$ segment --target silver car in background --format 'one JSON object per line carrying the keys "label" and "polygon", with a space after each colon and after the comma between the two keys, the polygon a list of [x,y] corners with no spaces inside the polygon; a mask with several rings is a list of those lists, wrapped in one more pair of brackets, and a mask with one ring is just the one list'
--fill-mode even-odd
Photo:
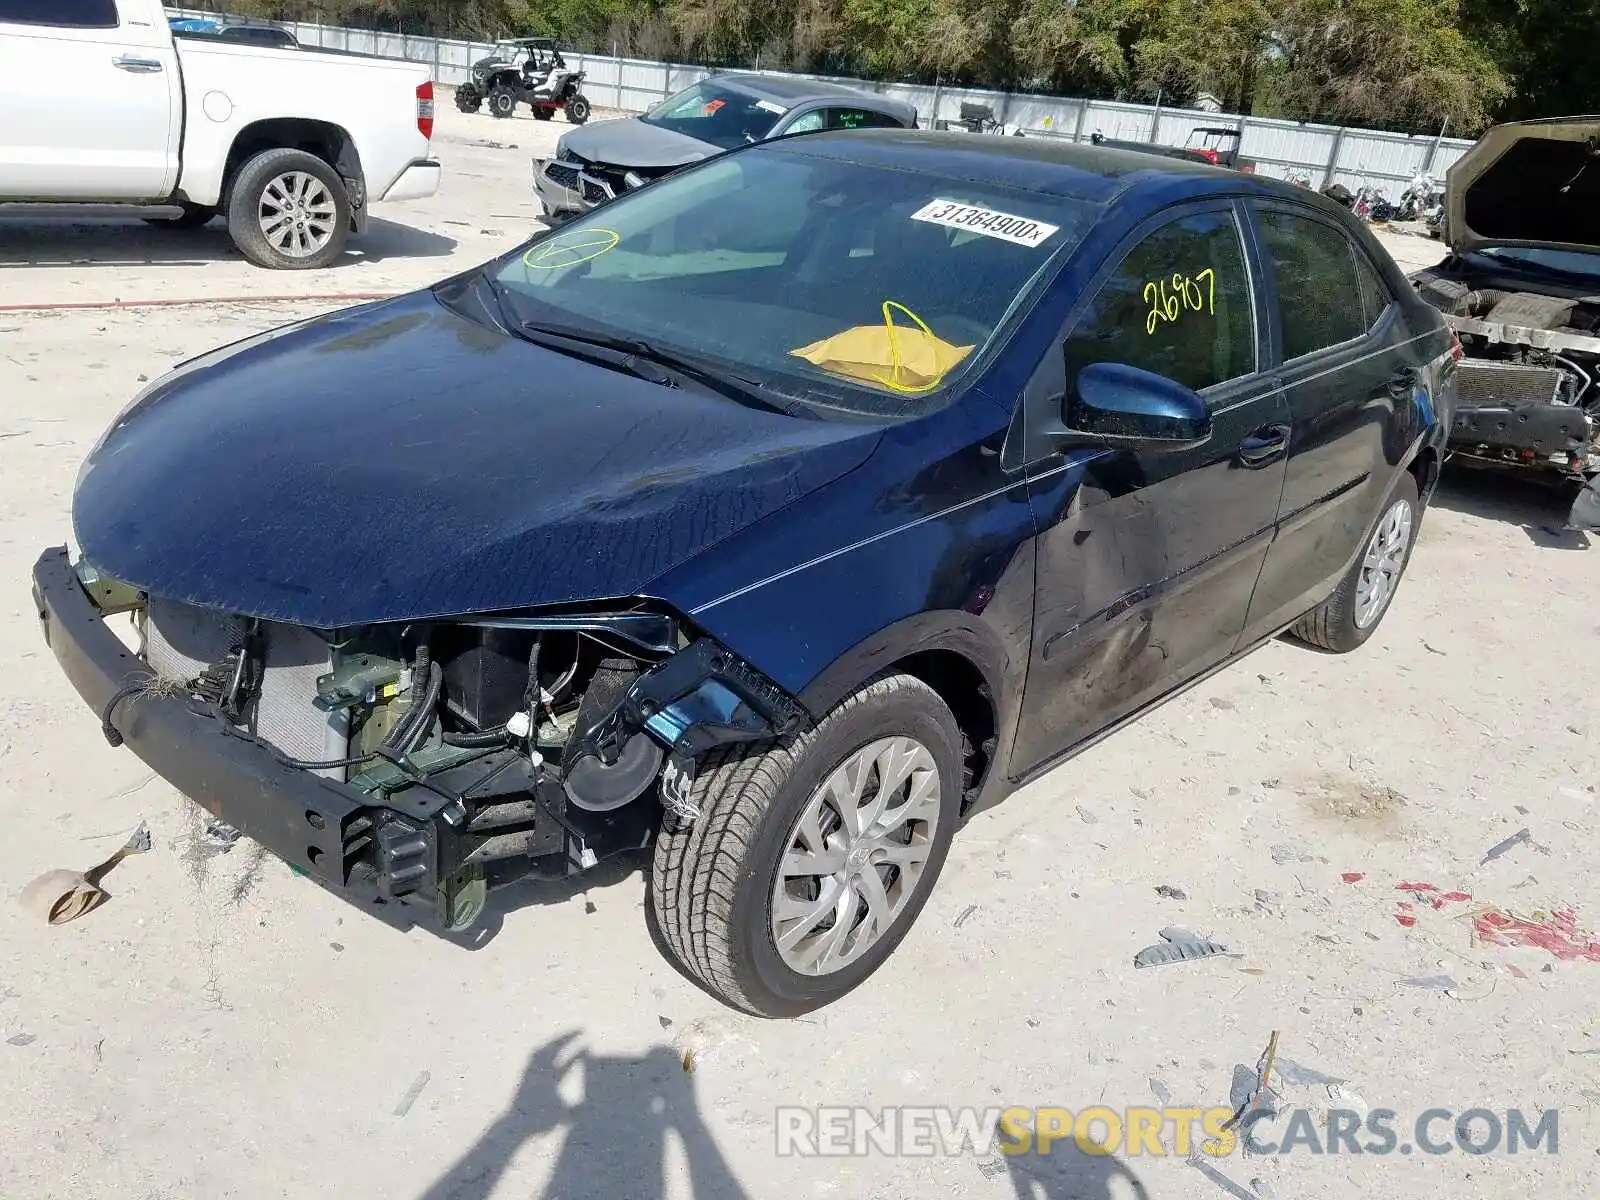
{"label": "silver car in background", "polygon": [[534,160],[534,188],[548,220],[560,220],[646,184],[681,167],[751,143],[785,135],[828,130],[893,127],[916,128],[918,111],[909,103],[839,85],[788,76],[726,74],[709,77],[673,95],[639,117],[601,122],[568,132],[560,139],[554,159]]}

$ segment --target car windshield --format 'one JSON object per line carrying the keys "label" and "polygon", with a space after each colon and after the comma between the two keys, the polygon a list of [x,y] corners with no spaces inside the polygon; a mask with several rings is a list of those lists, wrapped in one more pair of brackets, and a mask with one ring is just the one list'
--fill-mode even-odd
{"label": "car windshield", "polygon": [[782,105],[712,81],[702,81],[676,94],[650,110],[640,118],[644,122],[690,136],[723,149],[733,149],[765,138],[787,109]]}
{"label": "car windshield", "polygon": [[583,328],[612,338],[627,337],[785,393],[861,412],[898,414],[924,410],[978,359],[1004,320],[1048,266],[1075,247],[1101,210],[1086,202],[910,170],[872,167],[774,143],[681,172],[602,206],[515,251],[488,268],[510,317],[530,327]]}
{"label": "car windshield", "polygon": [[1600,249],[1594,252],[1533,247],[1489,246],[1480,251],[1484,256],[1517,264],[1523,264],[1571,275],[1600,278]]}

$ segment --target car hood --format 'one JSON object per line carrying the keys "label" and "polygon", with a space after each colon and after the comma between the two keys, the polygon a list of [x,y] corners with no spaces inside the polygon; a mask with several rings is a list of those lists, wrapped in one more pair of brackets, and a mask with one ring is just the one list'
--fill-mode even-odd
{"label": "car hood", "polygon": [[865,462],[880,436],[877,426],[797,418],[691,390],[661,386],[543,349],[463,317],[426,291],[292,326],[206,355],[151,385],[108,430],[81,470],[73,502],[74,529],[84,557],[105,572],[161,597],[279,621],[329,628],[647,594],[653,578]]}
{"label": "car hood", "polygon": [[1508,123],[1490,129],[1447,173],[1447,232],[1452,249],[1465,252],[1497,244],[1583,251],[1600,250],[1600,115]]}
{"label": "car hood", "polygon": [[674,168],[705,159],[719,153],[716,146],[681,133],[650,124],[637,118],[624,118],[585,125],[566,133],[558,144],[558,151],[568,151],[588,161],[623,167],[658,168]]}

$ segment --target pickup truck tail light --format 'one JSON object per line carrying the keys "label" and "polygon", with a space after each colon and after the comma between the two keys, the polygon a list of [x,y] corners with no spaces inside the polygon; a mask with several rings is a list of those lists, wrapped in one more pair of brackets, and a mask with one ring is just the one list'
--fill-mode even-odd
{"label": "pickup truck tail light", "polygon": [[434,95],[433,82],[430,80],[416,86],[416,123],[418,131],[427,139],[431,140],[434,124]]}

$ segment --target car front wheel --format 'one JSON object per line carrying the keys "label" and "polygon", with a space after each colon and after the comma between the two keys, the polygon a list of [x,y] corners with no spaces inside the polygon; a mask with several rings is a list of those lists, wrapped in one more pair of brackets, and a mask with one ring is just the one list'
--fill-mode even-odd
{"label": "car front wheel", "polygon": [[959,815],[962,782],[961,735],[947,706],[930,687],[909,675],[889,674],[872,681],[829,713],[814,729],[779,742],[734,745],[705,756],[689,791],[694,820],[668,815],[654,854],[650,893],[653,916],[668,951],[686,971],[725,1003],[762,1017],[792,1017],[831,1003],[859,985],[881,965],[903,939],[929,896],[944,863]]}

